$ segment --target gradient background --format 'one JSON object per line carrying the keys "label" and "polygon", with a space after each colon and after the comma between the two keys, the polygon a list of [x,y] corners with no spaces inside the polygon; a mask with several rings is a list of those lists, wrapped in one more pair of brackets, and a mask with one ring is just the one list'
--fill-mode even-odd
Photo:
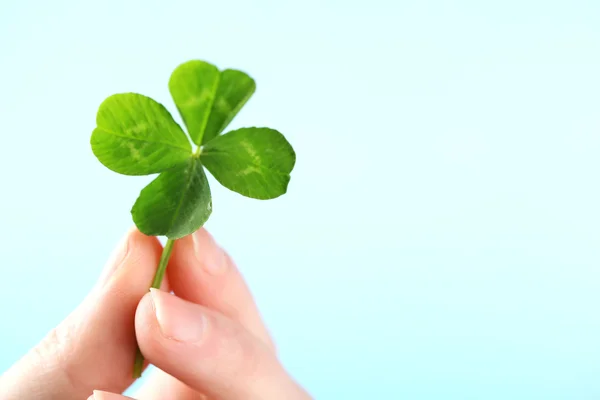
{"label": "gradient background", "polygon": [[0,216],[1,286],[0,373],[13,363],[77,305],[91,287],[113,246],[131,224],[129,209],[148,179],[119,176],[102,167],[90,151],[89,140],[99,103],[110,94],[126,91],[143,92],[175,110],[166,87],[170,73],[179,63],[195,57],[246,70],[258,81],[258,91],[231,126],[266,125],[284,131],[299,155],[288,195],[270,202],[250,200],[213,185],[215,212],[207,225],[244,271],[279,345],[283,361],[296,378],[320,399],[600,399],[600,225],[598,172],[600,168],[600,5],[599,1],[315,1],[62,1],[3,1],[0,7]]}

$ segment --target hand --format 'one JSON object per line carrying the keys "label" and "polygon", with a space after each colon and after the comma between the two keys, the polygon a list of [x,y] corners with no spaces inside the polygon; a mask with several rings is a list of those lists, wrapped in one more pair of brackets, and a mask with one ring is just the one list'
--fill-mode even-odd
{"label": "hand", "polygon": [[146,359],[158,368],[136,397],[142,400],[188,400],[197,399],[228,400],[271,399],[302,400],[311,398],[286,372],[277,359],[275,348],[243,278],[228,255],[219,247],[205,230],[201,229],[192,235],[176,241],[161,291],[147,292],[163,248],[156,238],[146,236],[135,230],[129,232],[108,263],[97,285],[78,308],[37,346],[0,378],[0,400],[87,400],[127,399],[120,394],[133,383],[132,372],[137,340]]}

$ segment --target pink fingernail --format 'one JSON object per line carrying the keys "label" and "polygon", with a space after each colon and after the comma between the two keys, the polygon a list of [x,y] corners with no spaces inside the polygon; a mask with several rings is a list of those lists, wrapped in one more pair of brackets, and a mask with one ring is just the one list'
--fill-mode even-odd
{"label": "pink fingernail", "polygon": [[87,399],[90,400],[120,400],[125,398],[126,397],[117,394],[101,391],[96,390],[92,393],[94,394]]}
{"label": "pink fingernail", "polygon": [[154,309],[159,326],[162,333],[167,338],[182,342],[197,343],[203,338],[206,327],[206,318],[201,310],[200,306],[182,300],[171,294],[155,289],[151,289],[151,294],[154,305]]}
{"label": "pink fingernail", "polygon": [[194,250],[196,258],[205,270],[211,274],[216,275],[221,274],[227,270],[227,261],[224,252],[214,239],[205,229],[201,228],[192,235]]}

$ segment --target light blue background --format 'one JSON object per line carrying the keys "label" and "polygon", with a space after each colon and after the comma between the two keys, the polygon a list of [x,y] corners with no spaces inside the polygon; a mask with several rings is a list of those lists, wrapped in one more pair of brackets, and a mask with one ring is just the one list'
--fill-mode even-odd
{"label": "light blue background", "polygon": [[199,58],[250,72],[257,79],[258,91],[231,126],[266,125],[282,130],[297,149],[298,161],[287,196],[269,203],[249,200],[213,185],[215,208],[208,227],[239,262],[276,337],[285,366],[319,399],[600,399],[600,195],[598,174],[600,170],[600,4],[596,1],[277,1],[19,1],[3,1],[0,6],[0,247],[2,254],[0,304],[0,372],[6,369],[78,304],[95,280],[112,247],[131,224],[129,209],[147,178],[121,177],[101,167],[88,147],[97,107],[108,94],[133,90],[153,97],[174,110],[167,88],[169,73],[182,61]]}

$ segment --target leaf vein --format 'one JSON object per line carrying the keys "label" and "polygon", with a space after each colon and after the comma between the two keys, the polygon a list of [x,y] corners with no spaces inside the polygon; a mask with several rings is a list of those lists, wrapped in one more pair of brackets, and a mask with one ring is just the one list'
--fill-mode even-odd
{"label": "leaf vein", "polygon": [[[267,171],[275,173],[282,176],[288,176],[289,172],[283,170],[277,169],[273,169],[263,165],[261,162],[257,162],[252,158],[249,162],[250,166],[255,168],[261,171]],[[233,158],[238,158],[229,152],[221,150],[216,150],[202,151],[202,157],[207,157],[213,156],[218,154],[227,156]]]}
{"label": "leaf vein", "polygon": [[174,148],[179,150],[183,150],[187,152],[190,150],[185,147],[174,145],[173,143],[160,141],[156,140],[150,140],[132,137],[121,134],[103,127],[99,126],[98,127],[100,130],[108,134],[126,139],[131,140],[148,143],[159,144]]}
{"label": "leaf vein", "polygon": [[184,190],[180,198],[179,203],[177,206],[170,224],[169,225],[169,232],[171,231],[178,217],[184,202],[184,199],[190,187],[194,177],[194,172],[196,159],[192,158],[190,162],[189,173],[187,182]]}

